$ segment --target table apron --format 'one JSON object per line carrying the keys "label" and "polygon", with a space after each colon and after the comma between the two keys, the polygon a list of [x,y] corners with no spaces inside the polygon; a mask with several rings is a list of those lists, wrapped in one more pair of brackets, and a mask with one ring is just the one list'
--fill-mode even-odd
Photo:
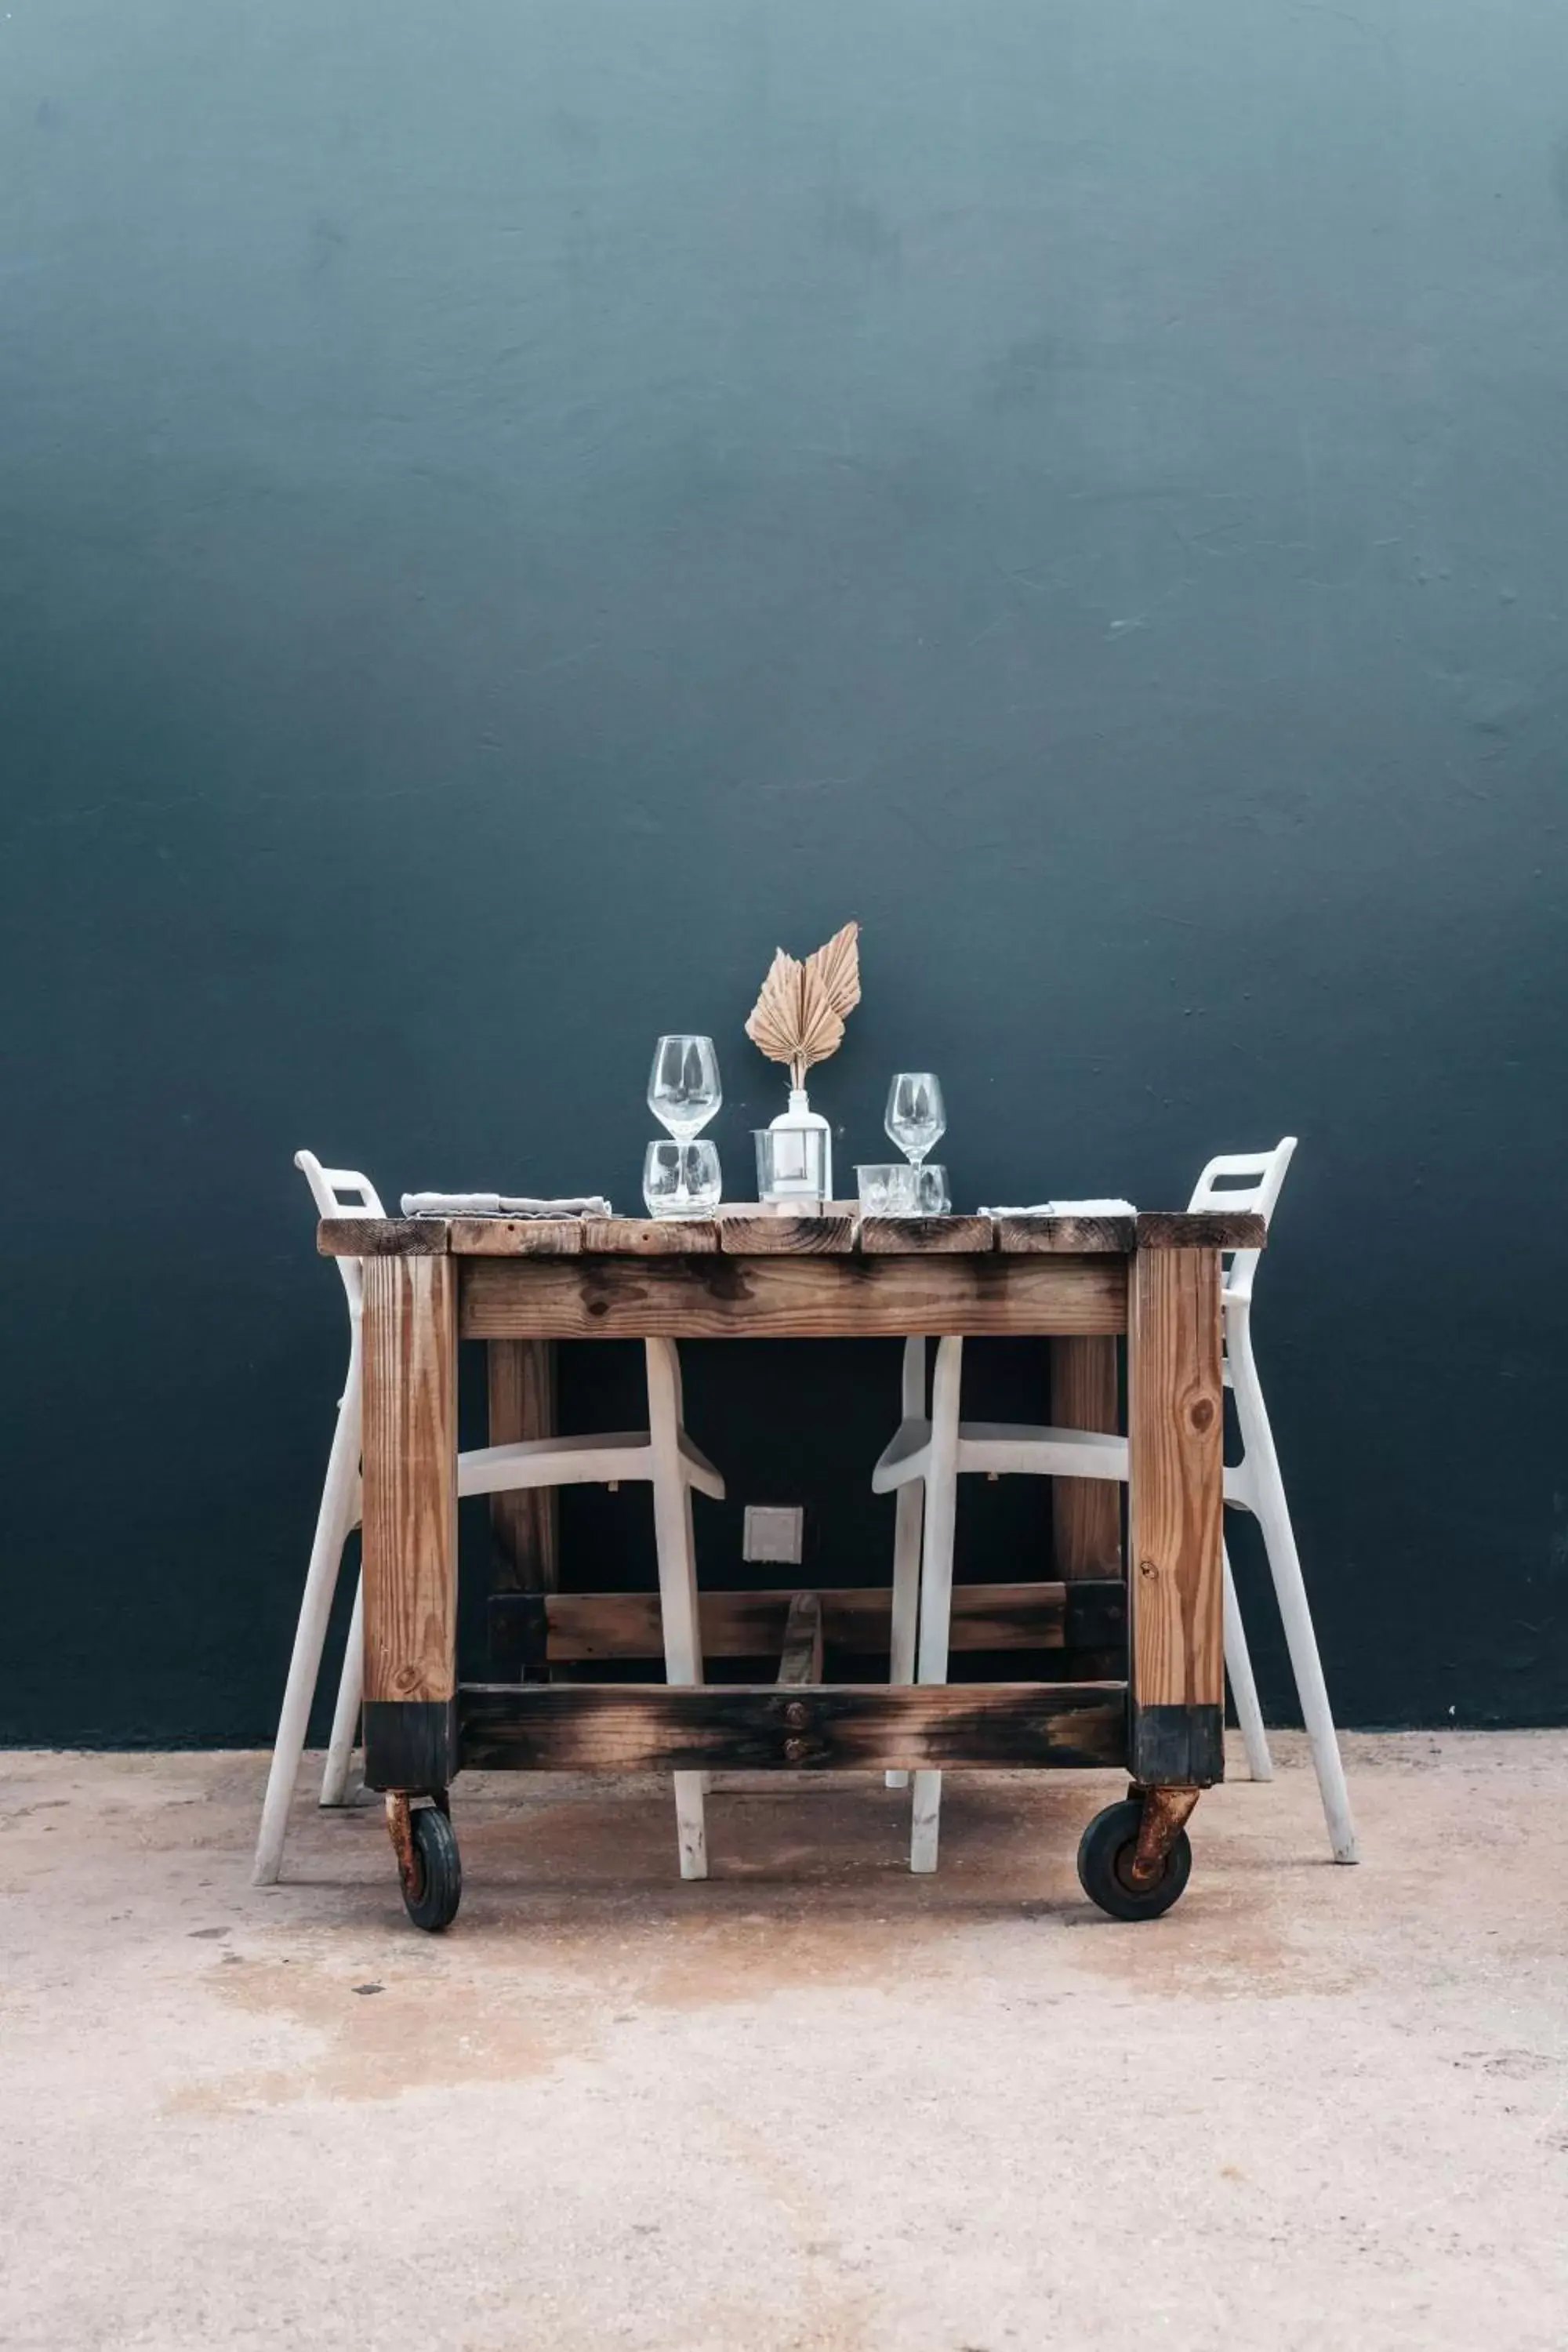
{"label": "table apron", "polygon": [[1109,1683],[952,1685],[909,1687],[805,1685],[652,1687],[627,1685],[461,1685],[457,1701],[461,1763],[467,1769],[591,1771],[664,1771],[689,1769],[808,1769],[1115,1768],[1125,1764],[1128,1749],[1126,1685]]}
{"label": "table apron", "polygon": [[973,1337],[1115,1335],[1128,1328],[1128,1260],[1112,1255],[996,1256],[473,1258],[459,1260],[459,1332],[467,1339],[868,1338],[955,1334]]}

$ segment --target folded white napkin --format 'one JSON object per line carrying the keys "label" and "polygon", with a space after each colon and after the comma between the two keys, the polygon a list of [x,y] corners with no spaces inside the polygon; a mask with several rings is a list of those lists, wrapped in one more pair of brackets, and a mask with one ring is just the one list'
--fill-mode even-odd
{"label": "folded white napkin", "polygon": [[1137,1213],[1133,1204],[1126,1200],[1107,1198],[1054,1202],[1020,1207],[1001,1207],[982,1209],[981,1213],[994,1216],[1087,1217],[1132,1216]]}
{"label": "folded white napkin", "polygon": [[524,1218],[607,1217],[611,1213],[609,1201],[602,1196],[581,1196],[552,1200],[505,1196],[491,1192],[447,1193],[431,1192],[405,1193],[400,1202],[405,1217],[494,1217]]}

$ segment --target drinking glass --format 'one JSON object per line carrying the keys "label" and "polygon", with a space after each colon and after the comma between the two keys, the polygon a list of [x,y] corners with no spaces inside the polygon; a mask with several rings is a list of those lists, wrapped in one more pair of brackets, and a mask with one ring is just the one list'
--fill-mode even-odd
{"label": "drinking glass", "polygon": [[648,1080],[647,1102],[656,1118],[678,1141],[694,1139],[721,1107],[722,1097],[717,1058],[712,1040],[705,1036],[674,1034],[661,1036],[658,1041]]}
{"label": "drinking glass", "polygon": [[907,1216],[917,1213],[915,1170],[901,1162],[858,1165],[855,1168],[859,1209],[864,1216],[876,1217]]}
{"label": "drinking glass", "polygon": [[941,1085],[934,1074],[904,1072],[895,1075],[890,1086],[885,1117],[885,1131],[918,1170],[927,1154],[945,1132],[946,1121]]}
{"label": "drinking glass", "polygon": [[648,1143],[645,1155],[643,1194],[649,1214],[656,1219],[701,1218],[711,1214],[721,1199],[721,1179],[718,1150],[711,1141],[668,1140],[660,1139]]}
{"label": "drinking glass", "polygon": [[946,1168],[937,1163],[924,1162],[907,1171],[913,1178],[916,1196],[915,1213],[924,1216],[945,1215],[951,1212],[951,1198]]}

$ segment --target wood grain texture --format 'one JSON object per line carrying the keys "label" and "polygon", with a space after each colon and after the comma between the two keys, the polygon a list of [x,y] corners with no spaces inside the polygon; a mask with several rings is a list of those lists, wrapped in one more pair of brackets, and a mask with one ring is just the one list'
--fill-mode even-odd
{"label": "wood grain texture", "polygon": [[[792,1229],[790,1247],[813,1255],[840,1244],[825,1241],[820,1229],[855,1213],[849,1205],[834,1202],[824,1218],[767,1219],[743,1208],[725,1211],[713,1219],[684,1221],[623,1218],[559,1220],[328,1218],[318,1228],[318,1250],[327,1256],[418,1255],[460,1254],[487,1255],[605,1254],[619,1255],[697,1255],[741,1246],[721,1237],[725,1224],[756,1223]],[[1003,1252],[1007,1255],[1092,1255],[1124,1252],[1130,1245],[1127,1220],[948,1217],[858,1219],[859,1248],[876,1255]],[[1135,1220],[1137,1247],[1263,1248],[1268,1236],[1264,1220],[1249,1212],[1143,1213]],[[773,1255],[787,1246],[776,1229],[756,1245]]]}
{"label": "wood grain texture", "polygon": [[461,1328],[464,1338],[845,1338],[956,1333],[973,1335],[1115,1333],[1126,1328],[1127,1261],[1111,1256],[1005,1258],[993,1253],[980,1257],[794,1257],[488,1259],[461,1260]]}
{"label": "wood grain texture", "polygon": [[[950,1649],[969,1653],[1125,1646],[1127,1597],[1121,1579],[1066,1584],[1060,1581],[996,1583],[954,1587]],[[552,1593],[544,1600],[539,1658],[563,1663],[652,1660],[663,1655],[658,1592],[635,1593]],[[780,1654],[793,1596],[786,1589],[752,1591],[704,1591],[700,1594],[700,1644],[708,1659],[766,1658]],[[826,1643],[831,1649],[860,1655],[887,1654],[889,1640],[891,1591],[884,1586],[819,1591],[816,1594]]]}
{"label": "wood grain texture", "polygon": [[584,1221],[579,1218],[544,1219],[459,1218],[450,1221],[449,1247],[453,1254],[466,1255],[577,1255],[584,1247]]}
{"label": "wood grain texture", "polygon": [[996,1216],[992,1219],[996,1248],[1011,1254],[1130,1254],[1135,1244],[1135,1217],[1064,1215],[1058,1217]]}
{"label": "wood grain texture", "polygon": [[[774,1257],[792,1248],[811,1255],[843,1245],[822,1235],[847,1216],[858,1226],[858,1246],[875,1256],[926,1256],[1001,1250],[1005,1256],[1111,1256],[1130,1247],[1129,1218],[1036,1218],[1032,1216],[857,1216],[844,1202],[832,1202],[828,1215],[775,1218],[745,1209],[726,1209],[714,1218],[652,1218],[648,1216],[589,1216],[585,1218],[501,1218],[498,1216],[325,1216],[318,1227],[318,1248],[324,1258],[438,1258],[452,1248],[463,1256],[577,1256],[583,1251],[601,1251],[608,1256],[710,1256],[721,1248],[745,1255],[739,1240],[723,1240],[726,1225],[764,1225],[771,1229],[754,1246]],[[1145,1209],[1134,1225],[1138,1249],[1263,1249],[1268,1226],[1248,1212]]]}
{"label": "wood grain texture", "polygon": [[991,1219],[976,1215],[928,1216],[862,1218],[859,1228],[859,1246],[863,1253],[873,1255],[987,1254],[994,1247]]}
{"label": "wood grain texture", "polygon": [[444,1256],[372,1257],[365,1263],[363,1353],[363,1556],[364,1695],[367,1701],[426,1702],[449,1700],[455,1688],[457,1583],[456,1265]]}
{"label": "wood grain texture", "polygon": [[442,1219],[398,1219],[355,1217],[321,1219],[318,1228],[318,1250],[322,1255],[357,1257],[442,1255],[448,1250],[449,1223]]}
{"label": "wood grain texture", "polygon": [[720,1227],[718,1219],[644,1219],[613,1218],[583,1220],[584,1252],[635,1256],[692,1256],[716,1254],[720,1247]]}
{"label": "wood grain texture", "polygon": [[592,1771],[743,1769],[971,1769],[1120,1766],[1126,1758],[1125,1686],[1102,1683],[1074,1685],[1003,1684],[888,1686],[639,1687],[632,1685],[468,1685],[459,1694],[460,1752],[465,1768]]}
{"label": "wood grain texture", "polygon": [[[556,1433],[556,1350],[551,1341],[500,1339],[488,1345],[489,1443],[495,1446],[550,1436]],[[499,1592],[553,1592],[558,1583],[558,1490],[541,1488],[498,1493],[489,1498],[492,1535],[492,1589]]]}
{"label": "wood grain texture", "polygon": [[824,1649],[823,1613],[816,1592],[797,1592],[790,1599],[777,1678],[781,1685],[810,1685],[822,1682]]}
{"label": "wood grain texture", "polygon": [[1131,1589],[1132,1709],[1208,1710],[1224,1704],[1221,1522],[1223,1500],[1220,1262],[1217,1249],[1141,1249],[1134,1265],[1130,1358]]}
{"label": "wood grain texture", "polygon": [[1249,1212],[1141,1213],[1137,1219],[1136,1237],[1138,1249],[1262,1249],[1267,1244],[1267,1226],[1262,1217]]}
{"label": "wood grain texture", "polygon": [[857,1217],[852,1213],[813,1216],[786,1216],[760,1213],[729,1212],[720,1219],[721,1247],[728,1255],[846,1255],[856,1247]]}
{"label": "wood grain texture", "polygon": [[[1055,1566],[1063,1579],[1118,1577],[1121,1573],[1121,1495],[1118,1481],[1058,1477],[1051,1481]],[[1068,1338],[1051,1342],[1049,1422],[1053,1426],[1115,1433],[1120,1423],[1118,1349],[1113,1338]]]}

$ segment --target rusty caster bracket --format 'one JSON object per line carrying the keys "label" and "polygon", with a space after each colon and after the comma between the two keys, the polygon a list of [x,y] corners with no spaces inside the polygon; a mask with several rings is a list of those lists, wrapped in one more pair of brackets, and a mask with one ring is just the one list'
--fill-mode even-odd
{"label": "rusty caster bracket", "polygon": [[386,1822],[405,1894],[417,1900],[422,1877],[416,1864],[412,1821],[413,1811],[417,1805],[432,1804],[444,1812],[449,1812],[449,1801],[445,1790],[426,1795],[411,1795],[405,1791],[387,1791],[385,1797]]}
{"label": "rusty caster bracket", "polygon": [[1129,1877],[1139,1886],[1146,1886],[1160,1877],[1167,1855],[1195,1807],[1202,1790],[1193,1788],[1173,1787],[1135,1788],[1129,1792],[1142,1805],[1133,1859],[1128,1868]]}

